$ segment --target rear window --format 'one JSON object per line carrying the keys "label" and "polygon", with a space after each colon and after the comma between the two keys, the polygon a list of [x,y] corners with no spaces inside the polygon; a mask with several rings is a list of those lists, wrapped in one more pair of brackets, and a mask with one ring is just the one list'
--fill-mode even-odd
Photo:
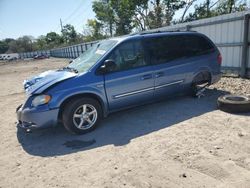
{"label": "rear window", "polygon": [[188,35],[174,35],[176,36],[171,35],[173,36],[169,36],[150,38],[146,39],[145,44],[147,49],[148,49],[150,56],[151,62],[155,64],[159,64],[169,62],[178,59],[192,57],[210,53],[214,51],[214,48],[212,44],[203,37],[202,36]]}

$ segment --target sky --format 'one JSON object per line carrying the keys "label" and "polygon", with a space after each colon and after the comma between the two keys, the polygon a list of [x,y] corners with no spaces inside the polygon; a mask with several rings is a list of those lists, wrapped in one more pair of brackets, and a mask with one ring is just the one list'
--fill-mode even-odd
{"label": "sky", "polygon": [[[24,35],[30,35],[36,38],[41,35],[45,35],[49,32],[54,31],[60,34],[60,19],[62,19],[62,24],[72,24],[75,28],[77,32],[82,33],[83,27],[87,22],[88,19],[92,19],[95,17],[95,13],[92,10],[92,0],[0,0],[0,40],[7,38],[17,38]],[[176,14],[174,18],[179,18],[184,10],[179,10]],[[195,4],[199,4],[205,0],[197,0]],[[194,10],[194,7],[191,7],[189,12]],[[250,3],[250,0],[242,0]]]}
{"label": "sky", "polygon": [[41,35],[46,35],[47,32],[53,31],[60,32],[60,19],[61,17],[63,25],[71,23],[79,33],[83,31],[83,25],[87,23],[87,19],[91,19],[96,16],[92,10],[92,0],[0,0],[0,40],[6,38],[17,38],[24,35],[30,35],[35,37],[35,38]]}
{"label": "sky", "polygon": [[[62,24],[72,24],[75,28],[77,32],[82,33],[83,27],[87,22],[88,19],[92,19],[95,17],[95,13],[92,10],[92,0],[0,0],[0,40],[7,38],[17,38],[26,35],[30,35],[36,38],[41,35],[45,35],[49,32],[54,31],[60,34],[60,19],[62,19]],[[181,12],[182,11],[178,11],[176,17],[180,16]]]}

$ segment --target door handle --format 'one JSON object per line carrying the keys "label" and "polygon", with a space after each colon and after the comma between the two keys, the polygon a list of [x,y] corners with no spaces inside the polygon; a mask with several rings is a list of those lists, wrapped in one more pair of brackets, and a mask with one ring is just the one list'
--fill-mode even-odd
{"label": "door handle", "polygon": [[155,76],[156,78],[164,76],[164,72],[159,72],[155,74]]}
{"label": "door handle", "polygon": [[148,75],[144,75],[140,78],[143,80],[151,79],[152,78],[152,74],[146,74]]}

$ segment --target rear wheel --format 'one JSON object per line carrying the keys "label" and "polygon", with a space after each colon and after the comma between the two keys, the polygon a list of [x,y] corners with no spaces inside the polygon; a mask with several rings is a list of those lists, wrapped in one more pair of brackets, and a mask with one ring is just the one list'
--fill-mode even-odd
{"label": "rear wheel", "polygon": [[199,97],[202,92],[204,92],[205,88],[210,85],[211,81],[211,77],[209,72],[202,72],[195,76],[195,79],[194,77],[193,81],[191,85],[191,96],[195,97]]}
{"label": "rear wheel", "polygon": [[99,102],[91,98],[81,98],[71,101],[64,107],[62,117],[63,123],[65,128],[69,131],[76,134],[83,134],[91,131],[96,128],[97,125],[99,121],[102,117],[101,108]]}
{"label": "rear wheel", "polygon": [[207,82],[206,82],[202,84],[196,83],[192,83],[191,88],[191,96],[196,98],[197,97],[202,96],[204,91],[205,91],[206,87],[210,84]]}

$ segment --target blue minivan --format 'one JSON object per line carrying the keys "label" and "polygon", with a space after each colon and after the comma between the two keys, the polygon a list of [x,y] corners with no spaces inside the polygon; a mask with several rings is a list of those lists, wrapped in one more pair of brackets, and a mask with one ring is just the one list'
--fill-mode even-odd
{"label": "blue minivan", "polygon": [[94,129],[102,118],[113,112],[124,109],[144,104],[182,93],[191,93],[195,94],[201,84],[212,84],[218,81],[221,75],[220,71],[222,58],[218,49],[207,37],[202,34],[195,32],[145,32],[101,41],[95,44],[72,62],[68,66],[58,70],[45,72],[28,80],[24,81],[24,87],[28,96],[26,102],[17,108],[18,125],[23,128],[27,129],[48,127],[56,125],[61,121],[66,129],[72,133],[81,134],[88,132]]}

